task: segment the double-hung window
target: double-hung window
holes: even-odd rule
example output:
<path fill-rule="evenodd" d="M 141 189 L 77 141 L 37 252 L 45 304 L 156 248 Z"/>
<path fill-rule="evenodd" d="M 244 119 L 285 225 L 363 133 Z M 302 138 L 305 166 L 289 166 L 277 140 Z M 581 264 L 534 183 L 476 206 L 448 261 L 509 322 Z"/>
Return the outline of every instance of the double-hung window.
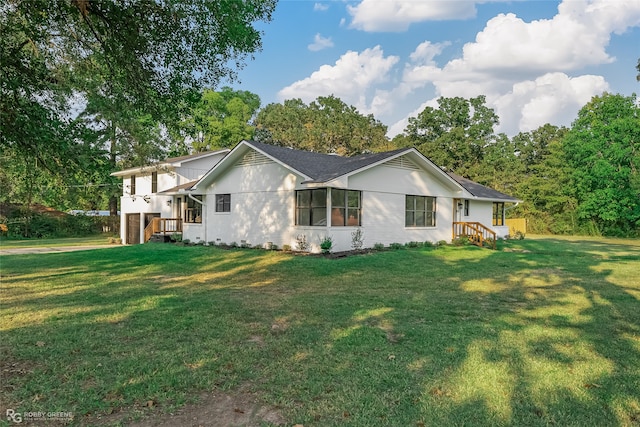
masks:
<path fill-rule="evenodd" d="M 353 190 L 348 190 L 332 188 L 331 191 L 331 226 L 361 226 L 361 191 Z"/>
<path fill-rule="evenodd" d="M 327 188 L 320 188 L 322 189 L 298 190 L 296 192 L 296 200 L 295 225 L 306 226 L 325 226 L 327 223 Z"/>
<path fill-rule="evenodd" d="M 230 212 L 230 205 L 231 207 L 230 198 L 230 194 L 216 194 L 216 212 Z"/>
<path fill-rule="evenodd" d="M 408 195 L 406 197 L 405 220 L 405 227 L 435 227 L 436 223 L 436 197 Z"/>
<path fill-rule="evenodd" d="M 151 192 L 153 193 L 157 193 L 158 180 L 158 176 L 157 172 L 152 172 L 151 177 Z"/>
<path fill-rule="evenodd" d="M 496 226 L 503 226 L 504 224 L 504 202 L 494 202 L 493 205 L 493 225 Z"/>

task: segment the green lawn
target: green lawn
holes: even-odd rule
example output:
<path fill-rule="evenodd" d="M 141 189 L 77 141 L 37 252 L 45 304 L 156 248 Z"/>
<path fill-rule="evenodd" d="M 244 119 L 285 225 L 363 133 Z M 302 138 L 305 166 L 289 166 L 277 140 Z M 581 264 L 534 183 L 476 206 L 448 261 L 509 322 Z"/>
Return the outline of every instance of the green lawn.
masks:
<path fill-rule="evenodd" d="M 26 248 L 31 247 L 51 247 L 74 246 L 82 246 L 105 245 L 109 244 L 109 238 L 113 235 L 103 234 L 102 234 L 85 237 L 63 238 L 29 239 L 19 240 L 0 238 L 0 249 Z"/>
<path fill-rule="evenodd" d="M 640 240 L 535 237 L 506 243 L 499 252 L 473 247 L 426 248 L 389 251 L 339 259 L 297 256 L 278 252 L 153 244 L 62 254 L 1 256 L 2 292 L 1 322 L 2 404 L 21 411 L 37 410 L 74 412 L 76 424 L 92 424 L 103 414 L 115 413 L 122 419 L 144 413 L 145 402 L 155 402 L 149 413 L 169 412 L 207 390 L 248 390 L 279 410 L 289 423 L 310 426 L 352 425 L 433 426 L 465 425 L 570 426 L 639 425 L 640 414 Z"/>

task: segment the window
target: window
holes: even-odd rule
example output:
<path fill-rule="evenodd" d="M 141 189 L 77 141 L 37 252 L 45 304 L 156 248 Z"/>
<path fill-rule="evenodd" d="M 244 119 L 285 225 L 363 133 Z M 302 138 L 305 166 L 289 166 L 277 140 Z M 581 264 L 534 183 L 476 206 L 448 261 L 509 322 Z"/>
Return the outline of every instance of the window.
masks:
<path fill-rule="evenodd" d="M 152 172 L 151 179 L 151 192 L 153 193 L 157 193 L 158 178 L 157 173 L 158 172 Z"/>
<path fill-rule="evenodd" d="M 184 222 L 189 223 L 202 223 L 202 204 L 196 201 L 189 197 L 186 198 L 187 206 L 185 210 Z M 202 202 L 202 196 L 200 195 L 192 196 Z"/>
<path fill-rule="evenodd" d="M 436 202 L 435 197 L 406 195 L 405 227 L 434 227 L 436 224 Z"/>
<path fill-rule="evenodd" d="M 464 216 L 469 216 L 469 200 L 464 200 Z"/>
<path fill-rule="evenodd" d="M 494 202 L 493 205 L 493 225 L 496 226 L 503 226 L 504 224 L 504 202 Z"/>
<path fill-rule="evenodd" d="M 296 190 L 296 206 L 295 225 L 310 226 L 323 226 L 327 224 L 326 212 L 327 198 L 327 191 L 326 187 L 321 189 L 305 190 Z"/>
<path fill-rule="evenodd" d="M 331 226 L 361 226 L 361 191 L 337 189 L 333 188 L 331 191 Z"/>
<path fill-rule="evenodd" d="M 130 181 L 130 194 L 132 195 L 136 194 L 136 176 L 134 175 L 132 175 Z"/>
<path fill-rule="evenodd" d="M 216 212 L 230 212 L 230 194 L 216 194 Z"/>

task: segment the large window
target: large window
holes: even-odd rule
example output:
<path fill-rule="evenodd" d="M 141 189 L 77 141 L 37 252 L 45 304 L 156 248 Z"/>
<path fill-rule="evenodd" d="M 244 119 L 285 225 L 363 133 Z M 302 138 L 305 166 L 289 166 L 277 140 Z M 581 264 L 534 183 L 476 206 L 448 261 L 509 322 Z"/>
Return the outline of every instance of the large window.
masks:
<path fill-rule="evenodd" d="M 230 212 L 230 205 L 231 207 L 230 198 L 231 200 L 230 194 L 216 194 L 216 212 Z"/>
<path fill-rule="evenodd" d="M 321 189 L 303 190 L 296 190 L 296 202 L 295 225 L 310 226 L 325 226 L 327 223 L 326 213 L 327 197 L 327 191 L 325 187 Z"/>
<path fill-rule="evenodd" d="M 493 225 L 496 226 L 503 226 L 504 224 L 504 202 L 494 202 L 493 205 Z"/>
<path fill-rule="evenodd" d="M 151 192 L 153 193 L 157 193 L 158 177 L 157 172 L 152 172 L 151 177 Z"/>
<path fill-rule="evenodd" d="M 464 200 L 464 217 L 469 216 L 469 200 Z"/>
<path fill-rule="evenodd" d="M 186 206 L 184 218 L 184 222 L 191 223 L 202 223 L 202 204 L 196 201 L 189 197 L 186 197 Z M 203 196 L 199 195 L 194 196 L 197 200 L 202 201 L 202 197 Z"/>
<path fill-rule="evenodd" d="M 422 196 L 406 195 L 405 223 L 406 227 L 434 227 L 436 224 L 436 201 L 435 197 Z"/>
<path fill-rule="evenodd" d="M 361 191 L 339 189 L 331 188 L 331 226 L 361 226 Z"/>

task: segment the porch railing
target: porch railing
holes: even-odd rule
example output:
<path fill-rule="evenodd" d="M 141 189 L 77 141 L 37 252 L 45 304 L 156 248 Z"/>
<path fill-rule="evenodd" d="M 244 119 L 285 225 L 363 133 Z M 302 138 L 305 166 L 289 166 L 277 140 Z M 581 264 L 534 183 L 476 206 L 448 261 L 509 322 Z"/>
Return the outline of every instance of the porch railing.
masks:
<path fill-rule="evenodd" d="M 472 244 L 482 247 L 486 244 L 496 250 L 496 233 L 492 230 L 481 223 L 477 222 L 453 222 L 453 239 L 459 238 L 463 236 L 467 236 Z"/>
<path fill-rule="evenodd" d="M 176 233 L 182 233 L 182 218 L 161 218 L 155 217 L 147 226 L 144 232 L 145 236 L 145 244 L 155 234 L 159 234 L 166 235 Z"/>

